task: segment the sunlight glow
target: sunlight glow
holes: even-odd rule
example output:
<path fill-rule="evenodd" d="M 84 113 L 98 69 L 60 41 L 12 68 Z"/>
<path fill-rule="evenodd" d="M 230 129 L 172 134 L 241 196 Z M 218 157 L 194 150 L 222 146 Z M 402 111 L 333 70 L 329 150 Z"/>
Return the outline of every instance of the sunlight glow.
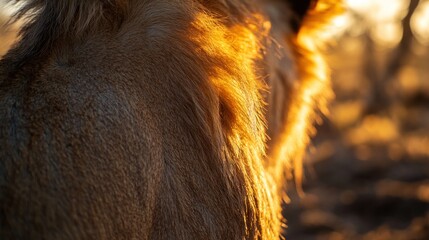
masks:
<path fill-rule="evenodd" d="M 365 17 L 372 22 L 375 23 L 390 21 L 394 20 L 401 19 L 405 16 L 407 8 L 408 1 L 400 0 L 390 0 L 387 5 L 385 0 L 346 0 L 346 3 L 350 9 Z"/>
<path fill-rule="evenodd" d="M 429 26 L 428 28 L 429 22 L 429 1 L 425 1 L 420 4 L 411 20 L 412 29 L 415 36 L 419 42 L 425 45 L 429 45 Z"/>
<path fill-rule="evenodd" d="M 354 24 L 354 20 L 352 16 L 350 14 L 346 13 L 341 15 L 340 15 L 332 19 L 331 24 L 327 27 L 326 31 L 322 32 L 321 33 L 320 37 L 325 40 L 334 39 L 335 39 L 341 36 Z"/>
<path fill-rule="evenodd" d="M 362 28 L 369 30 L 371 37 L 377 45 L 388 48 L 393 48 L 399 43 L 403 35 L 403 30 L 401 22 L 406 15 L 408 8 L 409 1 L 401 0 L 391 0 L 387 5 L 385 0 L 346 0 L 346 4 L 355 19 L 354 23 L 348 26 L 347 32 L 353 32 L 354 36 L 365 33 Z M 418 17 L 419 21 L 416 21 L 416 25 L 421 26 L 417 29 L 421 32 L 428 31 L 426 26 L 428 21 L 423 19 L 423 17 Z M 420 34 L 425 36 L 429 36 L 429 34 Z M 358 19 L 361 22 L 357 22 Z"/>
<path fill-rule="evenodd" d="M 371 38 L 378 44 L 384 47 L 391 48 L 397 46 L 401 40 L 401 39 L 403 35 L 403 30 L 401 22 L 397 21 L 395 22 L 388 22 L 384 24 L 378 24 L 371 28 L 370 32 L 371 34 Z"/>
<path fill-rule="evenodd" d="M 8 17 L 12 16 L 24 3 L 20 2 L 16 3 L 13 4 L 15 5 L 10 4 L 10 0 L 9 2 L 5 0 L 0 0 L 0 12 Z"/>
<path fill-rule="evenodd" d="M 398 127 L 395 122 L 390 119 L 376 116 L 367 116 L 363 121 L 361 125 L 351 130 L 347 135 L 346 139 L 350 144 L 355 145 L 360 145 L 370 143 L 380 144 L 384 144 L 394 140 L 399 137 L 399 131 Z"/>
<path fill-rule="evenodd" d="M 368 11 L 372 6 L 374 2 L 373 0 L 346 0 L 346 3 L 349 8 L 359 13 L 364 13 Z"/>

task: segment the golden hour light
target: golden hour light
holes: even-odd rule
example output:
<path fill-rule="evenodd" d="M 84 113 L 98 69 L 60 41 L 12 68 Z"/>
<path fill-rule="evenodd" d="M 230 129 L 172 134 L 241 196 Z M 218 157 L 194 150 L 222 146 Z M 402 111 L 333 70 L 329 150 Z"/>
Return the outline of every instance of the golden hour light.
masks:
<path fill-rule="evenodd" d="M 10 4 L 8 4 L 6 0 L 0 0 L 0 10 L 2 13 L 2 15 L 10 16 L 14 11 L 15 7 L 14 7 Z"/>
<path fill-rule="evenodd" d="M 350 13 L 344 13 L 340 15 L 335 17 L 331 20 L 331 24 L 327 28 L 326 30 L 320 33 L 320 37 L 329 41 L 329 40 L 333 42 L 334 41 L 343 35 L 345 31 L 347 31 L 353 23 L 354 20 Z"/>
<path fill-rule="evenodd" d="M 411 25 L 414 33 L 418 41 L 425 45 L 429 45 L 429 1 L 422 1 L 416 11 L 412 19 Z"/>
<path fill-rule="evenodd" d="M 408 2 L 407 0 L 393 0 L 389 1 L 389 4 L 384 4 L 387 3 L 383 0 L 346 0 L 346 5 L 352 10 L 360 14 L 367 16 L 369 20 L 378 23 L 385 21 L 388 21 L 404 17 Z"/>
<path fill-rule="evenodd" d="M 383 24 L 373 26 L 371 29 L 371 36 L 374 41 L 381 46 L 388 48 L 391 48 L 397 46 L 401 40 L 403 33 L 402 25 L 400 21 L 393 21 L 391 22 L 387 22 Z"/>
<path fill-rule="evenodd" d="M 388 47 L 393 47 L 398 44 L 402 37 L 401 20 L 405 17 L 408 6 L 407 0 L 399 0 L 389 1 L 389 4 L 385 4 L 385 1 L 379 0 L 372 1 L 368 0 L 361 1 L 357 0 L 347 0 L 346 3 L 348 7 L 354 14 L 359 16 L 359 20 L 352 26 L 348 25 L 352 32 L 354 28 L 360 28 L 360 25 L 363 25 L 370 30 L 371 36 L 375 42 L 381 46 Z"/>
<path fill-rule="evenodd" d="M 336 97 L 329 107 L 330 113 L 322 126 L 317 128 L 318 133 L 309 154 L 304 162 L 304 182 L 303 192 L 290 196 L 289 208 L 298 212 L 292 213 L 285 212 L 289 225 L 289 239 L 298 239 L 310 236 L 322 240 L 385 240 L 426 239 L 429 235 L 429 231 L 425 230 L 429 222 L 428 196 L 429 164 L 429 67 L 429 31 L 429 0 L 345 0 L 345 6 L 347 11 L 334 19 L 328 30 L 321 33 L 321 37 L 331 39 L 328 54 L 328 65 L 331 69 L 334 93 Z M 365 225 L 368 229 L 360 230 Z M 322 228 L 330 230 L 313 230 Z M 292 229 L 301 228 L 297 232 Z M 342 224 L 348 221 L 352 224 Z"/>
<path fill-rule="evenodd" d="M 59 239 L 236 240 L 429 240 L 429 0 L 103 0 L 0 0 L 0 239 Z"/>

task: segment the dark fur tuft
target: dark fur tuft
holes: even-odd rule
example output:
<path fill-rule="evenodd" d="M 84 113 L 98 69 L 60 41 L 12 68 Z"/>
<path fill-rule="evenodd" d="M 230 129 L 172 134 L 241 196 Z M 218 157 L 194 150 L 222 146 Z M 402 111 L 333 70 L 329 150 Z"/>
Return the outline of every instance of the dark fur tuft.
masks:
<path fill-rule="evenodd" d="M 294 31 L 297 32 L 299 31 L 301 24 L 303 19 L 310 9 L 315 8 L 313 7 L 317 4 L 317 0 L 288 0 L 290 6 L 293 12 L 294 12 L 294 16 L 291 20 L 291 25 Z"/>
<path fill-rule="evenodd" d="M 117 26 L 122 22 L 127 10 L 128 1 L 124 0 L 63 0 L 59 1 L 45 0 L 30 0 L 26 1 L 20 0 L 8 0 L 9 4 L 22 5 L 14 16 L 13 21 L 21 20 L 23 19 L 27 22 L 21 30 L 20 34 L 22 39 L 19 46 L 20 52 L 25 54 L 17 58 L 15 69 L 21 67 L 29 59 L 39 58 L 49 49 L 53 48 L 59 40 L 64 39 L 70 41 L 77 38 L 80 38 L 96 26 L 106 23 L 106 26 Z"/>

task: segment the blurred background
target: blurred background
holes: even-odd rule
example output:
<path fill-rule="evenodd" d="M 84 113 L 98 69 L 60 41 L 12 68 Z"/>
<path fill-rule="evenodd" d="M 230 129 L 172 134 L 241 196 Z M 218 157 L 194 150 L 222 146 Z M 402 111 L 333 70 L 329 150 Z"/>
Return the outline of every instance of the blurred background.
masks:
<path fill-rule="evenodd" d="M 348 12 L 335 20 L 332 29 L 326 33 L 328 38 L 333 39 L 332 43 L 327 52 L 329 64 L 332 70 L 333 84 L 336 99 L 331 108 L 331 114 L 318 129 L 318 134 L 313 141 L 306 163 L 306 179 L 304 183 L 305 196 L 300 198 L 293 191 L 294 187 L 290 186 L 291 203 L 284 206 L 288 228 L 285 235 L 287 239 L 368 240 L 429 240 L 429 0 L 346 0 Z"/>
<path fill-rule="evenodd" d="M 323 38 L 328 38 L 333 40 L 327 51 L 327 56 L 332 72 L 334 90 L 337 96 L 331 107 L 331 114 L 318 129 L 318 134 L 314 139 L 306 161 L 306 178 L 304 182 L 305 196 L 299 197 L 294 191 L 294 187 L 290 187 L 289 195 L 292 201 L 284 207 L 288 228 L 285 235 L 288 239 L 304 240 L 309 239 L 346 240 L 429 240 L 429 0 L 345 0 L 347 9 L 345 14 L 335 19 L 334 24 Z M 0 0 L 0 56 L 3 55 L 15 38 L 17 26 L 5 28 L 4 24 L 9 19 L 10 9 L 4 7 L 4 1 Z"/>

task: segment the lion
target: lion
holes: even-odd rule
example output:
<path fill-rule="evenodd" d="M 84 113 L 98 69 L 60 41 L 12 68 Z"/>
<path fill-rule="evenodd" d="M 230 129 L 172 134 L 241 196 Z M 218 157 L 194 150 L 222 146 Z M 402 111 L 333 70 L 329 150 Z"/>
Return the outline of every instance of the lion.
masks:
<path fill-rule="evenodd" d="M 317 46 L 317 35 L 341 7 L 333 0 L 306 1 L 254 0 L 109 0 L 65 1 L 29 0 L 21 3 L 15 19 L 25 20 L 17 42 L 0 61 L 0 239 L 280 239 L 284 225 L 281 209 L 285 181 L 294 175 L 298 187 L 302 173 L 301 161 L 314 130 L 313 123 L 326 109 L 326 105 L 332 95 L 327 69 Z"/>

